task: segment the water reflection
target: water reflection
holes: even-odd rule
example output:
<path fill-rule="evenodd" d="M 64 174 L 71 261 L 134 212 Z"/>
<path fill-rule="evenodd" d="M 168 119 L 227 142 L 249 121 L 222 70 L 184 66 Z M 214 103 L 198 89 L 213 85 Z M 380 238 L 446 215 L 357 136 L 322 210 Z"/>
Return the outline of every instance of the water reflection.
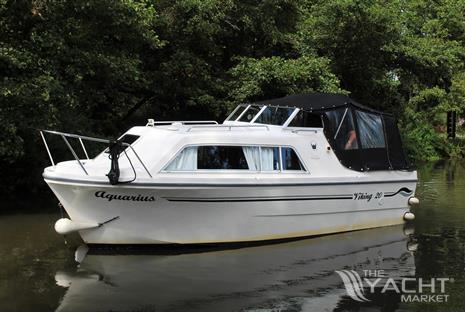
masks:
<path fill-rule="evenodd" d="M 383 228 L 323 237 L 275 245 L 190 254 L 168 255 L 99 255 L 91 250 L 77 267 L 73 254 L 80 242 L 79 237 L 67 237 L 68 245 L 63 244 L 63 238 L 54 232 L 53 224 L 60 217 L 59 213 L 21 213 L 20 203 L 10 203 L 18 213 L 0 215 L 0 311 L 72 311 L 164 311 L 168 310 L 227 311 L 239 310 L 260 311 L 422 311 L 465 311 L 465 161 L 440 161 L 442 162 L 420 164 L 417 195 L 421 200 L 420 206 L 415 209 L 415 232 L 412 239 L 405 235 L 402 227 Z M 371 295 L 369 303 L 359 303 L 346 296 L 341 280 L 334 271 L 342 268 L 359 270 L 373 267 L 390 270 L 388 274 L 421 277 L 451 277 L 455 281 L 446 287 L 451 303 L 437 304 L 400 303 L 398 295 L 377 293 Z M 29 206 L 37 207 L 37 199 L 31 197 Z M 417 248 L 413 255 L 406 249 L 407 243 L 411 250 Z"/>
<path fill-rule="evenodd" d="M 68 288 L 57 311 L 93 311 L 97 310 L 138 311 L 230 311 L 237 310 L 260 311 L 311 311 L 324 310 L 328 311 L 352 304 L 345 296 L 342 283 L 335 270 L 352 269 L 359 271 L 366 269 L 383 269 L 391 276 L 415 276 L 414 254 L 408 250 L 416 247 L 408 235 L 412 232 L 402 226 L 388 227 L 340 234 L 265 246 L 178 255 L 113 255 L 92 250 L 83 258 L 81 248 L 77 255 L 82 261 L 77 269 L 57 272 L 55 276 L 57 284 Z M 364 308 L 387 305 L 385 296 L 372 295 L 372 302 L 364 304 Z"/>

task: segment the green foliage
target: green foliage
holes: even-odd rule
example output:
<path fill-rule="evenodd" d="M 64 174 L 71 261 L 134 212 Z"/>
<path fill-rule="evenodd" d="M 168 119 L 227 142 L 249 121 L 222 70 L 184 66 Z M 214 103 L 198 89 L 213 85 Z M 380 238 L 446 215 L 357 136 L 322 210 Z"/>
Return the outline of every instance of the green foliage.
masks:
<path fill-rule="evenodd" d="M 92 1 L 5 1 L 0 7 L 0 131 L 2 135 L 0 146 L 0 166 L 3 172 L 1 184 L 11 186 L 10 175 L 20 184 L 30 179 L 30 170 L 44 165 L 45 157 L 36 128 L 53 128 L 67 131 L 117 135 L 115 122 L 125 111 L 126 105 L 137 102 L 143 95 L 144 91 L 150 88 L 148 76 L 149 72 L 144 69 L 146 57 L 154 50 L 162 46 L 154 30 L 156 15 L 153 6 L 144 1 L 128 1 L 98 0 Z M 40 174 L 32 174 L 36 179 Z"/>
<path fill-rule="evenodd" d="M 137 112 L 141 116 L 154 115 L 158 118 L 185 118 L 185 116 L 218 118 L 224 116 L 231 99 L 230 92 L 231 70 L 242 57 L 260 58 L 276 55 L 287 56 L 293 53 L 292 33 L 296 27 L 298 12 L 297 2 L 285 0 L 273 1 L 225 1 L 215 0 L 205 1 L 183 0 L 181 1 L 158 1 L 156 7 L 159 17 L 156 31 L 166 45 L 153 55 L 153 65 L 155 69 L 153 90 L 155 94 L 142 109 Z"/>
<path fill-rule="evenodd" d="M 330 58 L 332 70 L 341 81 L 342 88 L 350 91 L 352 96 L 361 102 L 375 108 L 384 109 L 394 105 L 396 98 L 395 90 L 397 83 L 394 70 L 395 56 L 392 50 L 401 43 L 400 23 L 396 6 L 393 2 L 379 1 L 336 0 L 334 1 L 318 1 L 306 7 L 304 17 L 299 35 L 300 48 L 304 51 L 315 51 L 318 55 Z"/>
<path fill-rule="evenodd" d="M 323 1 L 310 1 L 303 6 L 303 17 L 297 35 L 297 47 L 305 54 L 316 54 L 330 59 L 331 70 L 341 80 L 341 87 L 349 91 L 352 97 L 369 106 L 392 112 L 399 117 L 409 153 L 414 159 L 431 159 L 460 154 L 458 145 L 446 139 L 444 134 L 446 117 L 446 112 L 452 110 L 463 114 L 465 110 L 464 85 L 463 74 L 465 70 L 465 23 L 462 0 L 452 0 L 433 2 L 424 0 L 402 1 L 358 0 L 336 0 L 327 2 Z"/>
<path fill-rule="evenodd" d="M 150 117 L 158 119 L 193 118 L 223 118 L 230 107 L 240 102 L 268 98 L 301 92 L 336 92 L 348 94 L 368 106 L 392 112 L 400 119 L 400 126 L 410 155 L 417 159 L 431 159 L 462 154 L 462 140 L 453 141 L 446 139 L 443 128 L 447 111 L 465 112 L 465 22 L 462 0 L 429 1 L 425 0 L 336 0 L 332 1 L 312 0 L 248 0 L 176 0 L 0 0 L 0 150 L 0 167 L 3 173 L 0 185 L 32 185 L 40 179 L 40 168 L 46 164 L 46 156 L 35 128 L 48 128 L 111 137 Z M 5 182 L 14 178 L 17 184 Z"/>
<path fill-rule="evenodd" d="M 433 126 L 429 123 L 427 118 L 421 113 L 416 114 L 412 113 L 404 126 L 403 138 L 404 144 L 407 148 L 407 152 L 410 158 L 425 160 L 436 160 L 442 157 L 446 156 L 446 147 L 447 143 L 444 136 L 440 136 L 435 130 Z"/>
<path fill-rule="evenodd" d="M 327 59 L 323 58 L 305 56 L 297 59 L 284 59 L 280 57 L 273 57 L 256 59 L 252 58 L 242 58 L 239 63 L 230 72 L 233 78 L 231 97 L 235 103 L 261 99 L 268 97 L 280 97 L 289 94 L 312 92 L 318 91 L 322 92 L 345 93 L 339 87 L 339 82 L 335 75 L 331 73 L 329 67 Z"/>

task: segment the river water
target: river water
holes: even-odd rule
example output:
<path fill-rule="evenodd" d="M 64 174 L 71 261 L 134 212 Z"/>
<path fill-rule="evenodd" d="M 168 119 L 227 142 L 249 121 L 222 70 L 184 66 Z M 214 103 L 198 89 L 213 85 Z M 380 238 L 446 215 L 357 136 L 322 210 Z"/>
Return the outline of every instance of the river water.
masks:
<path fill-rule="evenodd" d="M 421 205 L 415 209 L 416 219 L 410 226 L 397 226 L 331 235 L 283 243 L 223 250 L 142 250 L 89 250 L 81 244 L 77 236 L 67 237 L 67 242 L 53 231 L 53 223 L 60 217 L 59 213 L 0 214 L 0 311 L 252 311 L 256 312 L 279 311 L 465 311 L 465 161 L 444 161 L 423 164 L 419 168 L 419 181 L 417 195 L 421 200 Z M 338 272 L 342 270 L 354 271 L 371 283 L 376 283 L 372 290 L 364 279 L 363 289 L 357 289 L 364 299 L 360 302 L 350 297 Z M 41 204 L 31 198 L 30 205 Z M 434 293 L 430 287 L 431 282 L 435 285 Z"/>

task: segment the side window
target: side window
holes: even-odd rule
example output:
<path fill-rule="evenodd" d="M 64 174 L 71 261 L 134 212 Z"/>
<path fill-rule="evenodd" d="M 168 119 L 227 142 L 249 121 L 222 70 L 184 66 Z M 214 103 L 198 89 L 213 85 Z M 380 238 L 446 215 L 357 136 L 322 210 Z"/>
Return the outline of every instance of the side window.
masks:
<path fill-rule="evenodd" d="M 197 146 L 190 146 L 183 149 L 180 153 L 166 168 L 167 171 L 190 171 L 197 170 L 198 148 Z"/>
<path fill-rule="evenodd" d="M 282 169 L 285 170 L 304 170 L 304 169 L 297 155 L 293 149 L 292 148 L 282 147 L 281 149 L 282 165 Z"/>
<path fill-rule="evenodd" d="M 192 171 L 200 169 L 249 169 L 247 161 L 242 147 L 238 146 L 190 146 L 183 149 L 177 157 L 167 166 L 165 170 L 170 171 Z"/>
<path fill-rule="evenodd" d="M 332 111 L 326 112 L 329 122 L 329 126 L 338 150 L 349 150 L 358 149 L 357 137 L 354 125 L 354 121 L 352 115 L 351 110 L 347 109 L 340 109 Z"/>
<path fill-rule="evenodd" d="M 178 155 L 165 169 L 168 171 L 185 171 L 231 169 L 240 170 L 263 171 L 296 170 L 301 171 L 304 169 L 296 153 L 292 148 L 284 147 L 233 146 L 190 146 L 183 149 Z"/>
<path fill-rule="evenodd" d="M 198 150 L 197 169 L 243 169 L 247 170 L 248 166 L 242 147 L 238 146 L 199 146 Z"/>
<path fill-rule="evenodd" d="M 361 145 L 363 149 L 377 148 L 385 148 L 385 140 L 382 121 L 381 116 L 373 114 L 360 111 L 356 111 L 356 115 L 358 124 Z"/>
<path fill-rule="evenodd" d="M 321 116 L 317 114 L 311 113 L 301 110 L 297 113 L 297 114 L 292 120 L 288 126 L 291 127 L 305 127 L 318 128 L 322 128 L 323 126 Z"/>

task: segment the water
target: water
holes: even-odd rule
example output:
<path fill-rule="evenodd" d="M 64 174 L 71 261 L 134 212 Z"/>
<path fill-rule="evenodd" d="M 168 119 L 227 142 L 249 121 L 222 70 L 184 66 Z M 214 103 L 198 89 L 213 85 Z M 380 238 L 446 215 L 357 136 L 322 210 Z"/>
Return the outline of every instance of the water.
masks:
<path fill-rule="evenodd" d="M 422 205 L 415 210 L 416 218 L 412 227 L 396 226 L 327 236 L 284 243 L 236 249 L 203 251 L 175 254 L 165 251 L 136 253 L 124 250 L 114 252 L 90 250 L 87 255 L 77 236 L 68 236 L 67 243 L 53 231 L 53 225 L 60 213 L 11 214 L 0 216 L 0 311 L 255 311 L 463 311 L 465 307 L 464 297 L 465 287 L 465 162 L 450 161 L 422 164 L 419 170 L 420 181 L 417 193 Z M 383 292 L 380 286 L 372 293 L 366 286 L 363 293 L 369 302 L 356 302 L 348 296 L 341 279 L 334 270 L 356 270 L 360 274 L 365 270 L 384 270 L 386 277 L 392 277 L 400 289 L 402 277 L 420 278 L 449 278 L 445 285 L 445 292 L 448 296 L 448 303 L 402 302 L 401 296 L 393 289 Z M 80 264 L 74 261 L 76 256 L 84 258 Z M 411 287 L 416 288 L 419 280 L 413 280 Z"/>

